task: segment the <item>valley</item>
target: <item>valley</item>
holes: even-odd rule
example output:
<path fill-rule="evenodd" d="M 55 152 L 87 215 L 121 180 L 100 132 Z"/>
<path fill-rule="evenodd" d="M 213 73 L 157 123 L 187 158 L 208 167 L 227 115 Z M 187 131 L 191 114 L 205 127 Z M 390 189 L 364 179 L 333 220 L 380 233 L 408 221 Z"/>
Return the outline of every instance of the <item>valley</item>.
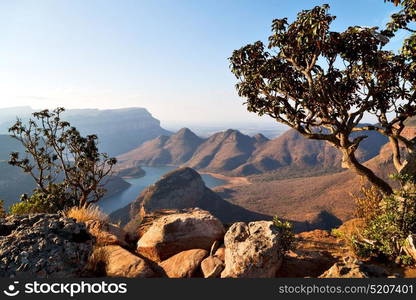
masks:
<path fill-rule="evenodd" d="M 155 127 L 144 135 L 142 130 L 136 128 L 127 135 L 120 135 L 115 125 L 112 132 L 106 132 L 104 137 L 112 140 L 111 135 L 118 135 L 120 142 L 113 145 L 119 147 L 114 153 L 131 148 L 117 156 L 118 162 L 115 169 L 115 175 L 107 187 L 108 192 L 100 204 L 104 212 L 111 213 L 124 207 L 136 199 L 144 189 L 157 181 L 165 174 L 179 167 L 189 167 L 199 171 L 206 185 L 225 201 L 231 204 L 270 218 L 275 215 L 285 219 L 304 224 L 314 224 L 313 228 L 330 228 L 353 217 L 355 205 L 350 195 L 359 192 L 361 182 L 358 176 L 341 168 L 340 155 L 336 149 L 321 141 L 306 139 L 293 130 L 288 130 L 277 137 L 270 139 L 259 133 L 249 136 L 235 129 L 230 129 L 215 133 L 207 137 L 200 137 L 188 128 L 183 128 L 175 133 L 169 132 L 159 126 L 160 122 L 154 118 L 152 126 L 147 121 L 151 115 L 145 109 L 129 109 L 104 111 L 92 110 L 77 110 L 69 111 L 67 116 L 90 132 L 99 128 L 101 133 L 105 128 L 103 121 L 118 115 L 120 120 L 139 123 Z M 4 171 L 0 175 L 0 199 L 5 200 L 6 208 L 16 202 L 22 192 L 30 193 L 34 186 L 31 179 L 6 163 L 9 153 L 14 150 L 23 151 L 18 143 L 3 134 L 0 150 L 0 165 Z M 368 164 L 385 178 L 393 170 L 385 137 L 371 131 L 358 150 L 358 159 Z M 89 116 L 88 127 L 83 120 L 84 116 Z M 132 142 L 132 136 L 136 136 L 136 142 Z M 134 116 L 137 121 L 128 121 Z M 407 129 L 410 135 L 415 133 Z M 233 214 L 233 220 L 239 217 Z"/>

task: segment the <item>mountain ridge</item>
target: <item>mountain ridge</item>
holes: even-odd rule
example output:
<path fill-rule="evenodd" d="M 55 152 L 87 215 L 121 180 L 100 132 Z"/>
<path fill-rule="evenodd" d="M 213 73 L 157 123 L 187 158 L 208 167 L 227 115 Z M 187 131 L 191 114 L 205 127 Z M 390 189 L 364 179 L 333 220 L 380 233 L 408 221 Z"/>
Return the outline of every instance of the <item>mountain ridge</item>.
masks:
<path fill-rule="evenodd" d="M 336 170 L 341 171 L 341 155 L 337 149 L 324 141 L 306 139 L 292 128 L 277 138 L 270 140 L 261 134 L 257 134 L 251 137 L 234 129 L 218 132 L 205 139 L 198 137 L 186 127 L 171 136 L 160 136 L 127 153 L 118 156 L 121 164 L 133 163 L 138 165 L 157 166 L 169 165 L 180 166 L 187 166 L 198 170 L 224 174 L 231 176 L 246 176 L 276 171 L 289 169 L 302 171 L 306 169 L 319 168 L 332 171 Z M 385 137 L 375 132 L 366 132 L 368 138 L 363 141 L 357 152 L 357 157 L 361 163 L 377 156 L 382 146 L 388 141 Z M 195 139 L 199 138 L 198 142 L 192 143 L 193 147 L 188 151 L 186 156 L 180 155 L 184 144 L 191 143 L 182 132 L 185 131 Z M 175 154 L 175 148 L 180 149 Z"/>

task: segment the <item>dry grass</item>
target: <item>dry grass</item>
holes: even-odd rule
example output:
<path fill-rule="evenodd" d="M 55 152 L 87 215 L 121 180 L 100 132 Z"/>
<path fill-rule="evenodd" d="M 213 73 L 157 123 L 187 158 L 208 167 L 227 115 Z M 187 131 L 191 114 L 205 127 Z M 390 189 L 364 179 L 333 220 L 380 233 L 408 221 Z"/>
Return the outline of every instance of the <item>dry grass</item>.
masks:
<path fill-rule="evenodd" d="M 109 255 L 107 250 L 102 246 L 95 246 L 92 253 L 88 260 L 88 262 L 86 266 L 86 269 L 91 276 L 98 277 L 105 276 L 106 274 L 106 267 L 108 260 Z"/>
<path fill-rule="evenodd" d="M 85 222 L 89 220 L 95 220 L 107 222 L 109 221 L 109 216 L 103 212 L 102 212 L 98 206 L 90 206 L 87 208 L 83 208 L 73 207 L 66 212 L 66 216 L 70 218 L 73 218 L 77 220 L 77 222 Z"/>

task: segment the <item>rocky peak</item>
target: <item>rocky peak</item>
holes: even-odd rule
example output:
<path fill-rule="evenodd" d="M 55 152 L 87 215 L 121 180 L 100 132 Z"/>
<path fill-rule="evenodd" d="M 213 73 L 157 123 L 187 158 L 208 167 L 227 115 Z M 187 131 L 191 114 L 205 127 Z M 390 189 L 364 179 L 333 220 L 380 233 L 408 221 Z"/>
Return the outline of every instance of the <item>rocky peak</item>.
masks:
<path fill-rule="evenodd" d="M 200 175 L 194 170 L 185 166 L 184 168 L 180 168 L 166 174 L 159 180 L 144 191 L 143 191 L 138 200 L 141 204 L 141 208 L 146 212 L 149 212 L 160 209 L 178 209 L 194 207 L 198 207 L 198 201 L 203 195 L 206 187 Z"/>
<path fill-rule="evenodd" d="M 180 129 L 178 132 L 173 135 L 172 134 L 172 138 L 176 137 L 179 138 L 188 139 L 192 139 L 203 140 L 200 138 L 193 132 L 189 129 L 185 127 L 185 128 Z"/>
<path fill-rule="evenodd" d="M 255 139 L 255 140 L 257 144 L 262 144 L 270 140 L 262 134 L 261 133 L 257 133 L 257 134 L 252 137 Z"/>

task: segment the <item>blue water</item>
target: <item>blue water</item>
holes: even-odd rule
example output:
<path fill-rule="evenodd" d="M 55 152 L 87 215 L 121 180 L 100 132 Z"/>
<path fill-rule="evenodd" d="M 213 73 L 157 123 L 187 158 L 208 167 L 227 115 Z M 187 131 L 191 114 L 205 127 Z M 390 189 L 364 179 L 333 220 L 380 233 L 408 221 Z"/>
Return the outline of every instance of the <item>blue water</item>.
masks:
<path fill-rule="evenodd" d="M 154 183 L 162 176 L 176 167 L 141 167 L 146 171 L 145 177 L 124 179 L 132 185 L 125 190 L 113 196 L 104 198 L 105 199 L 100 200 L 99 205 L 103 211 L 109 214 L 114 211 L 127 205 L 138 197 L 141 192 L 148 186 Z M 200 174 L 205 183 L 207 187 L 211 188 L 216 186 L 223 185 L 225 181 L 218 179 L 207 174 Z"/>

